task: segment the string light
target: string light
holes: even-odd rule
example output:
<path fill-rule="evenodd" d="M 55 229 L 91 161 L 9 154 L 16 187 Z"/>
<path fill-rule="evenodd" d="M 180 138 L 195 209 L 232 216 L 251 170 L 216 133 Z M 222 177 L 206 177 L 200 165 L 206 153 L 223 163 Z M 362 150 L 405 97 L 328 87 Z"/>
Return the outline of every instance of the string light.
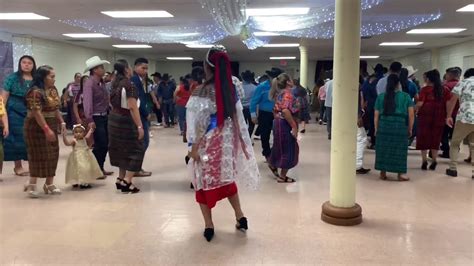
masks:
<path fill-rule="evenodd" d="M 144 43 L 181 43 L 210 44 L 216 43 L 229 36 L 239 36 L 242 42 L 250 49 L 255 49 L 269 43 L 270 37 L 255 36 L 254 32 L 268 31 L 276 32 L 282 36 L 313 39 L 330 39 L 334 37 L 335 2 L 327 0 L 320 8 L 312 8 L 307 15 L 299 16 L 246 17 L 247 0 L 199 0 L 203 9 L 207 10 L 213 19 L 209 24 L 192 26 L 187 25 L 167 26 L 131 26 L 117 25 L 116 21 L 97 23 L 97 21 L 83 20 L 61 20 L 62 23 L 86 29 L 92 32 L 106 34 L 118 39 Z M 373 36 L 393 32 L 397 32 L 439 19 L 441 14 L 382 16 L 367 15 L 363 13 L 361 31 L 361 36 Z M 384 0 L 361 0 L 361 10 L 367 10 L 382 4 Z"/>

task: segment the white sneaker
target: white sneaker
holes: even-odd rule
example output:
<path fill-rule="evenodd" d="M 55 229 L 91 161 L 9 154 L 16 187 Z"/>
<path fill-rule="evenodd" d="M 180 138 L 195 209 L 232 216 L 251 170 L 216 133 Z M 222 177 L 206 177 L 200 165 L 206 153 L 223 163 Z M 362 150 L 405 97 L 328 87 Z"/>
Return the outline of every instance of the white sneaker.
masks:
<path fill-rule="evenodd" d="M 153 138 L 153 136 L 152 132 L 149 132 L 149 137 L 152 138 Z"/>

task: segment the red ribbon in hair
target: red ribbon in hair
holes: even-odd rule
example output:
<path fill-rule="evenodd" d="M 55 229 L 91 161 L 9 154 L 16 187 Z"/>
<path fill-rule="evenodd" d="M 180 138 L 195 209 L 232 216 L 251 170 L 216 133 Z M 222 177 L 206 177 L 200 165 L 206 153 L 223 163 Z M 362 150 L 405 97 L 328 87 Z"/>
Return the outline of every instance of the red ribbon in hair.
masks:
<path fill-rule="evenodd" d="M 229 82 L 228 87 L 232 89 L 232 95 L 234 99 L 234 105 L 235 103 L 235 90 L 232 81 L 231 69 L 230 62 L 228 55 L 224 52 L 216 52 L 209 57 L 209 61 L 214 64 L 215 74 L 214 72 L 215 85 L 214 83 L 216 96 L 217 118 L 217 124 L 219 127 L 223 125 L 225 120 L 224 113 L 224 107 L 222 87 L 223 82 Z M 220 63 L 222 58 L 224 58 L 224 62 L 226 71 L 226 80 L 221 80 L 221 76 L 220 70 L 221 72 Z"/>

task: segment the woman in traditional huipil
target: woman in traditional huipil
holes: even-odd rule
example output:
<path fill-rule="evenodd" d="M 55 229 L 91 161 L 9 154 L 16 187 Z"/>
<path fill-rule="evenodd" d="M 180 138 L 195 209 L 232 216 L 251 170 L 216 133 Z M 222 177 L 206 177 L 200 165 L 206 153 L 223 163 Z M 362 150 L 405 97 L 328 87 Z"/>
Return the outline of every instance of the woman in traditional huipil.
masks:
<path fill-rule="evenodd" d="M 116 188 L 125 193 L 138 193 L 140 190 L 132 182 L 135 174 L 141 171 L 145 152 L 145 148 L 143 143 L 144 133 L 143 125 L 139 113 L 139 93 L 136 87 L 131 83 L 130 78 L 133 72 L 126 60 L 119 60 L 114 66 L 116 77 L 112 83 L 110 98 L 112 109 L 108 119 L 109 145 L 109 154 L 111 165 L 119 168 L 119 176 L 116 182 Z"/>
<path fill-rule="evenodd" d="M 219 200 L 228 198 L 235 212 L 236 228 L 240 230 L 248 230 L 247 220 L 241 209 L 236 181 L 252 188 L 256 188 L 259 178 L 259 174 L 251 142 L 243 115 L 243 108 L 237 95 L 236 90 L 232 82 L 230 60 L 223 46 L 215 46 L 208 51 L 205 61 L 206 82 L 194 91 L 187 105 L 187 138 L 191 146 L 190 156 L 192 159 L 189 164 L 196 193 L 196 200 L 199 204 L 205 221 L 205 227 L 204 236 L 207 241 L 211 241 L 214 235 L 214 227 L 211 210 Z"/>
<path fill-rule="evenodd" d="M 422 170 L 428 170 L 428 153 L 430 150 L 433 159 L 432 163 L 429 167 L 430 170 L 435 170 L 437 166 L 438 149 L 439 150 L 445 125 L 447 112 L 445 103 L 451 99 L 451 93 L 448 88 L 444 87 L 442 84 L 438 70 L 432 70 L 424 73 L 426 86 L 422 88 L 419 97 L 416 107 L 418 115 L 418 127 L 416 141 L 417 150 L 421 150 L 422 160 Z"/>
<path fill-rule="evenodd" d="M 299 156 L 299 148 L 297 140 L 298 136 L 298 127 L 300 108 L 299 103 L 292 90 L 294 85 L 292 80 L 285 72 L 272 80 L 272 88 L 269 95 L 270 99 L 275 101 L 274 111 L 273 134 L 274 142 L 273 140 L 272 152 L 270 157 L 268 166 L 277 178 L 277 183 L 292 183 L 297 181 L 287 175 L 288 171 L 293 168 L 298 164 Z M 278 174 L 278 169 L 282 170 Z"/>
<path fill-rule="evenodd" d="M 28 111 L 24 126 L 24 134 L 27 147 L 29 163 L 30 179 L 23 189 L 28 192 L 29 196 L 34 198 L 39 196 L 36 190 L 37 178 L 47 178 L 43 188 L 45 194 L 60 194 L 61 190 L 54 185 L 53 183 L 59 157 L 59 151 L 58 138 L 56 134 L 59 124 L 63 133 L 67 129 L 60 110 L 60 98 L 57 90 L 54 85 L 55 81 L 55 73 L 53 68 L 49 66 L 42 66 L 36 71 L 32 86 L 25 95 Z"/>
<path fill-rule="evenodd" d="M 36 64 L 34 58 L 27 55 L 25 55 L 20 58 L 18 65 L 18 71 L 8 76 L 4 82 L 3 98 L 7 109 L 10 133 L 9 137 L 5 139 L 4 145 L 5 161 L 15 161 L 14 173 L 19 176 L 27 176 L 30 174 L 22 167 L 22 160 L 28 160 L 23 131 L 23 127 L 27 112 L 27 110 L 24 99 L 26 93 L 30 87 L 36 70 Z"/>
<path fill-rule="evenodd" d="M 375 105 L 375 116 L 374 120 L 376 137 L 376 154 L 375 169 L 380 170 L 380 177 L 383 181 L 387 179 L 387 172 L 398 173 L 397 177 L 398 181 L 410 181 L 406 175 L 407 171 L 408 139 L 412 134 L 414 119 L 414 111 L 413 102 L 408 93 L 402 92 L 399 76 L 391 73 L 387 80 L 386 92 L 380 94 L 377 98 Z"/>

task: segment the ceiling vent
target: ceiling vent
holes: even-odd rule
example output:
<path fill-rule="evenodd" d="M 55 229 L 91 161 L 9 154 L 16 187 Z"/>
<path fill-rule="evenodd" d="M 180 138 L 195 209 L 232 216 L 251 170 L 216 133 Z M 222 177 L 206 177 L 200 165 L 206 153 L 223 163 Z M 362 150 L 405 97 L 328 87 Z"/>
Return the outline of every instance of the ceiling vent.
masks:
<path fill-rule="evenodd" d="M 366 40 L 366 39 L 370 39 L 374 36 L 362 36 L 361 39 Z"/>

